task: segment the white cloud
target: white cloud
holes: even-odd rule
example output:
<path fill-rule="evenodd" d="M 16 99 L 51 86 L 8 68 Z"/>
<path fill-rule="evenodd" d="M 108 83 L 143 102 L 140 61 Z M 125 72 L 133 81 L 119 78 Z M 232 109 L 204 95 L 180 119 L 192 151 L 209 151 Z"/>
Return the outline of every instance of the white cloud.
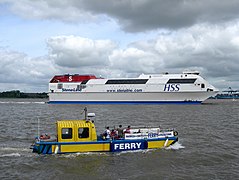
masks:
<path fill-rule="evenodd" d="M 136 48 L 130 47 L 129 49 L 123 50 L 120 49 L 113 51 L 109 58 L 110 58 L 111 62 L 111 65 L 113 69 L 117 69 L 125 72 L 126 73 L 134 73 L 138 74 L 142 72 L 147 73 L 156 73 L 157 71 L 157 67 L 163 66 L 163 63 L 157 55 L 150 52 L 148 51 L 151 51 L 147 49 L 141 50 Z"/>
<path fill-rule="evenodd" d="M 116 44 L 109 40 L 93 40 L 77 36 L 56 36 L 58 37 L 53 37 L 48 39 L 47 43 L 50 50 L 50 56 L 54 61 L 56 64 L 63 67 L 76 68 L 84 66 L 108 66 L 109 63 L 108 58 L 109 53 L 116 47 Z"/>
<path fill-rule="evenodd" d="M 117 69 L 123 69 L 128 73 L 134 72 L 138 74 L 142 72 L 147 73 L 159 73 L 168 71 L 172 73 L 177 72 L 181 72 L 186 69 L 191 69 L 200 71 L 207 79 L 220 79 L 232 84 L 236 85 L 235 81 L 238 81 L 239 73 L 239 56 L 237 40 L 238 34 L 237 24 L 231 25 L 227 27 L 211 26 L 203 24 L 199 25 L 196 25 L 190 28 L 177 31 L 175 33 L 166 35 L 165 34 L 159 35 L 157 39 L 152 40 L 135 42 L 128 49 L 122 50 L 115 50 L 110 57 L 112 64 L 112 68 Z M 225 86 L 225 84 L 218 84 L 216 86 L 221 87 Z"/>
<path fill-rule="evenodd" d="M 1 49 L 0 52 L 1 61 L 0 62 L 1 71 L 0 74 L 0 81 L 1 87 L 0 91 L 3 91 L 7 89 L 18 89 L 24 91 L 27 89 L 28 92 L 35 91 L 33 92 L 38 92 L 47 91 L 47 83 L 51 77 L 52 76 L 57 72 L 53 65 L 49 59 L 43 57 L 35 58 L 31 58 L 29 57 L 25 54 L 13 51 L 10 51 L 5 49 Z"/>

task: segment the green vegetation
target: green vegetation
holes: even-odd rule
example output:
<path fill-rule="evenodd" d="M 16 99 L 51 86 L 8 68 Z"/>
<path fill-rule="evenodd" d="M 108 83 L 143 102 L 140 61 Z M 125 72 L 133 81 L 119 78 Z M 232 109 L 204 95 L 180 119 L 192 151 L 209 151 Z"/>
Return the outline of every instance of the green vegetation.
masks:
<path fill-rule="evenodd" d="M 11 90 L 13 91 L 0 92 L 0 98 L 48 98 L 48 97 L 47 93 L 43 92 L 44 93 L 25 93 L 21 92 L 18 90 Z"/>

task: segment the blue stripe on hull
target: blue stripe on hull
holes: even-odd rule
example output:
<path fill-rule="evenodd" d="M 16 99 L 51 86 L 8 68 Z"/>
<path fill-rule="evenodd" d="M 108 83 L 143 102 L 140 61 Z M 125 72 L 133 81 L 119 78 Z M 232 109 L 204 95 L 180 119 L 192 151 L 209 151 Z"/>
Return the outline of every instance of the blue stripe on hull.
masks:
<path fill-rule="evenodd" d="M 203 102 L 199 101 L 49 101 L 48 104 L 200 104 Z"/>

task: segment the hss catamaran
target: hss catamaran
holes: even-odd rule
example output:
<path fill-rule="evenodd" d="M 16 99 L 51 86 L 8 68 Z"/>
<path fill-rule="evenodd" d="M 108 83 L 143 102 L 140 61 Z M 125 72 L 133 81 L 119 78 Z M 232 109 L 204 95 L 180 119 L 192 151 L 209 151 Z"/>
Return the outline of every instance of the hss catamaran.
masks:
<path fill-rule="evenodd" d="M 204 101 L 208 98 L 215 95 L 219 91 L 200 76 L 197 71 L 188 71 L 181 74 L 170 74 L 166 73 L 162 74 L 142 74 L 137 78 L 114 78 L 110 79 L 98 78 L 93 75 L 80 75 L 76 74 L 72 75 L 57 75 L 52 78 L 49 84 L 49 103 L 68 103 L 91 104 L 150 104 L 173 103 L 183 103 L 198 104 Z"/>

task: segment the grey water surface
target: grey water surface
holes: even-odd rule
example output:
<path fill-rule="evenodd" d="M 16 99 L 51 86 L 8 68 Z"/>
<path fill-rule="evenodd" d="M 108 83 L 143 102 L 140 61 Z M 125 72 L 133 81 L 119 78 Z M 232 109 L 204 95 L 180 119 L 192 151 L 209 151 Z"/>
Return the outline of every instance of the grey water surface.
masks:
<path fill-rule="evenodd" d="M 31 152 L 30 146 L 38 132 L 43 133 L 47 133 L 54 137 L 55 131 L 55 121 L 63 119 L 76 119 L 83 118 L 82 112 L 85 106 L 83 105 L 49 105 L 44 102 L 47 100 L 37 99 L 0 99 L 0 179 L 99 179 L 178 179 L 239 179 L 239 101 L 227 100 L 210 100 L 201 105 L 87 105 L 89 112 L 93 112 L 97 115 L 94 120 L 99 134 L 104 130 L 105 126 L 115 127 L 121 124 L 124 126 L 160 126 L 164 128 L 176 128 L 179 134 L 179 141 L 170 148 L 163 149 L 118 153 L 85 153 L 54 155 L 39 155 Z"/>

